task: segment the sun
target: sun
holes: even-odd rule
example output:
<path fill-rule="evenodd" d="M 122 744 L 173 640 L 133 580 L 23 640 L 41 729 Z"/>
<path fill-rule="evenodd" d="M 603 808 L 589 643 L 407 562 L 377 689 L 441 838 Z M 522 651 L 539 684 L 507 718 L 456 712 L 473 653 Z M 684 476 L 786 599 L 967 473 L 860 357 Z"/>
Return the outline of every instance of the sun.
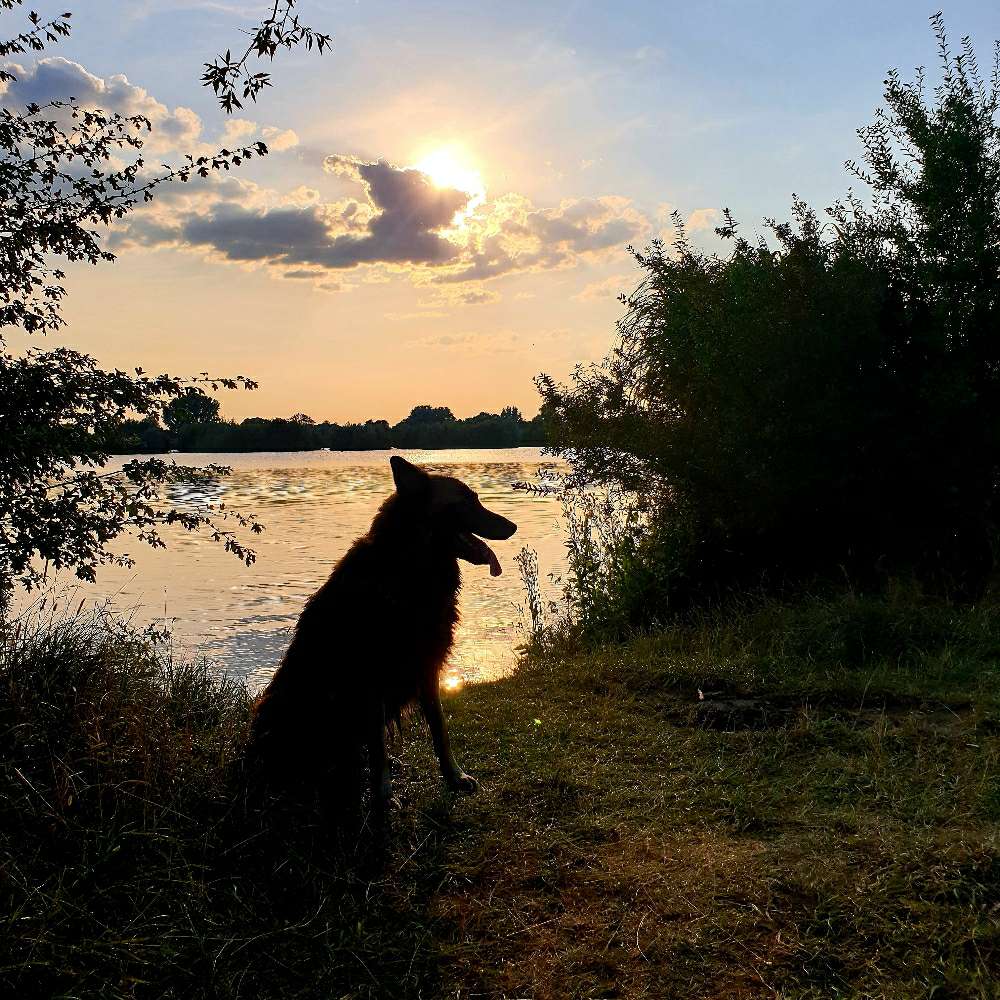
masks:
<path fill-rule="evenodd" d="M 436 187 L 459 190 L 469 195 L 469 201 L 465 208 L 457 215 L 454 221 L 456 225 L 486 200 L 486 191 L 482 176 L 463 149 L 455 144 L 432 149 L 413 164 L 413 168 L 426 175 Z"/>

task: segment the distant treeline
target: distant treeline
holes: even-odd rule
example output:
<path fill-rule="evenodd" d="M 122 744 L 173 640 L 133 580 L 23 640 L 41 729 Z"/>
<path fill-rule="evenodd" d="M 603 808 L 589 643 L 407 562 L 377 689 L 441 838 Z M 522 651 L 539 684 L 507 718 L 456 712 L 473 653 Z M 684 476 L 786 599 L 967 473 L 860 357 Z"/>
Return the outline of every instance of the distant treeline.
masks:
<path fill-rule="evenodd" d="M 162 423 L 154 417 L 125 421 L 111 450 L 120 454 L 167 452 L 174 449 L 184 452 L 306 451 L 326 448 L 339 451 L 403 448 L 495 448 L 544 445 L 546 440 L 541 414 L 527 421 L 515 406 L 507 406 L 498 414 L 485 412 L 463 419 L 456 418 L 448 407 L 416 406 L 406 418 L 392 426 L 387 420 L 369 420 L 362 423 L 318 423 L 304 413 L 287 418 L 248 418 L 238 422 L 221 419 L 217 399 L 197 392 L 175 401 L 165 411 Z"/>

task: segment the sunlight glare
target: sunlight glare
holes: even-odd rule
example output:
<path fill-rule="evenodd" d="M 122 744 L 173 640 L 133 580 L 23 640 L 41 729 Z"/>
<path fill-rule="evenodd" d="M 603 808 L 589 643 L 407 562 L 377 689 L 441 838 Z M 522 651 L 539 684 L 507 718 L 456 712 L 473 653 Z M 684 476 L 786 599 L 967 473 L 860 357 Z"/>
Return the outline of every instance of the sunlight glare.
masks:
<path fill-rule="evenodd" d="M 413 168 L 425 174 L 437 188 L 454 189 L 467 193 L 470 197 L 467 206 L 455 217 L 454 224 L 459 223 L 486 200 L 486 189 L 480 172 L 470 164 L 470 159 L 463 149 L 455 145 L 437 147 L 426 154 L 413 164 Z"/>

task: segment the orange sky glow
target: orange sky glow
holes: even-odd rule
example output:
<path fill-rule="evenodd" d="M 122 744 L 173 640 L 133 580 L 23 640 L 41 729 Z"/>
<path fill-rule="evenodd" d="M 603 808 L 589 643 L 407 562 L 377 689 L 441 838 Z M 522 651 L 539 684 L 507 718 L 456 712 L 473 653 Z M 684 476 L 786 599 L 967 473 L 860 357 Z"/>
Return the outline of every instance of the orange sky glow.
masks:
<path fill-rule="evenodd" d="M 925 63 L 929 53 L 924 17 L 906 17 L 901 0 L 867 12 L 866 33 L 850 30 L 852 14 L 830 5 L 826 30 L 817 33 L 810 4 L 724 5 L 728 36 L 743 40 L 719 60 L 715 24 L 698 6 L 638 4 L 628 17 L 603 4 L 440 4 L 431 18 L 422 4 L 302 0 L 302 16 L 335 36 L 332 52 L 290 54 L 274 61 L 274 88 L 230 118 L 197 83 L 204 62 L 252 23 L 263 5 L 193 0 L 84 4 L 69 40 L 36 60 L 23 56 L 16 83 L 0 86 L 0 104 L 10 107 L 73 95 L 83 104 L 150 118 L 148 163 L 177 163 L 185 155 L 264 140 L 271 152 L 219 177 L 166 189 L 108 234 L 115 264 L 69 269 L 66 333 L 48 338 L 93 353 L 104 364 L 153 372 L 242 374 L 260 381 L 259 391 L 222 394 L 226 417 L 309 415 L 318 420 L 400 419 L 416 404 L 448 405 L 460 417 L 514 403 L 531 416 L 539 404 L 532 380 L 541 371 L 564 379 L 576 364 L 600 360 L 614 341 L 620 293 L 633 291 L 641 273 L 626 248 L 671 235 L 670 211 L 679 211 L 696 246 L 716 248 L 714 229 L 726 204 L 754 237 L 764 217 L 786 218 L 792 190 L 820 208 L 847 189 L 843 160 L 856 153 L 855 129 L 879 102 L 886 66 Z M 955 24 L 992 38 L 989 7 L 956 0 Z"/>

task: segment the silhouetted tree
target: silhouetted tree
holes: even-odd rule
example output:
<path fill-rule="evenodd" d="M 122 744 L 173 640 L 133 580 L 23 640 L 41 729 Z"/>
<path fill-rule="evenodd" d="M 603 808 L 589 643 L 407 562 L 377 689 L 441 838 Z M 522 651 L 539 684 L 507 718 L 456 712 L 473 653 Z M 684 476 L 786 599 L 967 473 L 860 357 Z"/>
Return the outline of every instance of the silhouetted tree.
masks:
<path fill-rule="evenodd" d="M 449 407 L 435 407 L 427 404 L 414 407 L 404 422 L 408 424 L 434 424 L 454 422 L 455 418 Z"/>
<path fill-rule="evenodd" d="M 219 400 L 194 387 L 189 387 L 181 394 L 170 400 L 163 409 L 163 422 L 170 431 L 176 433 L 191 425 L 216 422 L 219 418 L 220 408 Z"/>
<path fill-rule="evenodd" d="M 505 407 L 500 414 L 483 413 L 461 420 L 454 418 L 438 421 L 412 420 L 408 417 L 394 426 L 383 420 L 370 420 L 362 424 L 317 423 L 302 413 L 289 418 L 248 418 L 239 423 L 217 419 L 217 408 L 211 407 L 204 420 L 167 421 L 171 429 L 164 431 L 153 417 L 143 421 L 127 420 L 114 438 L 113 449 L 117 453 L 162 452 L 171 449 L 194 452 L 292 451 L 326 448 L 333 450 L 368 450 L 395 447 L 433 448 L 450 447 L 500 448 L 527 445 L 542 446 L 546 441 L 542 415 L 526 422 L 517 407 Z M 425 407 L 425 411 L 452 414 L 447 407 Z M 174 409 L 185 405 L 187 398 L 182 396 Z M 203 396 L 202 400 L 212 402 L 211 397 Z"/>
<path fill-rule="evenodd" d="M 847 165 L 873 192 L 870 207 L 852 194 L 829 210 L 827 223 L 796 198 L 792 223 L 768 222 L 774 245 L 743 239 L 728 211 L 718 233 L 734 245 L 730 256 L 701 253 L 689 243 L 679 216 L 671 249 L 657 242 L 636 257 L 645 278 L 628 301 L 617 346 L 601 366 L 579 369 L 568 388 L 543 375 L 539 380 L 555 446 L 573 461 L 576 481 L 616 483 L 643 499 L 650 525 L 636 540 L 643 558 L 622 564 L 645 567 L 649 588 L 626 587 L 633 605 L 624 618 L 640 623 L 694 597 L 711 596 L 737 584 L 847 570 L 866 580 L 905 570 L 971 594 L 980 588 L 991 565 L 1000 491 L 1000 61 L 987 84 L 981 77 L 968 38 L 957 55 L 949 49 L 940 15 L 932 19 L 939 46 L 942 81 L 929 93 L 922 70 L 911 84 L 890 72 L 885 85 L 885 106 L 860 132 L 865 163 Z"/>
<path fill-rule="evenodd" d="M 155 195 L 158 186 L 229 169 L 268 151 L 262 142 L 195 158 L 157 174 L 148 171 L 140 149 L 151 122 L 141 116 L 124 116 L 82 107 L 68 94 L 67 99 L 29 105 L 21 111 L 0 108 L 0 577 L 0 596 L 15 580 L 30 588 L 43 580 L 48 569 L 71 568 L 83 579 L 94 579 L 97 567 L 106 562 L 131 563 L 130 555 L 109 550 L 110 542 L 126 530 L 151 546 L 161 546 L 163 525 L 203 528 L 241 558 L 251 562 L 254 553 L 219 523 L 228 516 L 255 531 L 258 524 L 235 513 L 180 510 L 164 499 L 163 486 L 173 481 L 225 474 L 224 468 L 190 469 L 155 460 L 129 462 L 115 475 L 102 471 L 128 420 L 148 433 L 173 399 L 201 394 L 201 387 L 255 387 L 244 377 L 186 379 L 102 370 L 92 358 L 66 348 L 12 352 L 6 345 L 10 329 L 32 334 L 58 330 L 63 324 L 61 304 L 65 294 L 61 261 L 99 263 L 115 259 L 102 245 L 103 230 Z M 25 30 L 0 42 L 0 57 L 42 50 L 70 33 L 70 13 L 46 20 L 30 12 Z M 285 20 L 262 26 L 269 41 L 262 54 L 273 56 L 276 48 L 318 39 Z M 11 67 L 0 70 L 0 84 L 15 80 Z M 22 0 L 0 0 L 0 10 L 12 11 Z"/>
<path fill-rule="evenodd" d="M 148 416 L 141 419 L 127 419 L 122 424 L 108 448 L 112 454 L 165 453 L 171 449 L 173 442 L 170 432 L 163 428 L 154 416 Z"/>

